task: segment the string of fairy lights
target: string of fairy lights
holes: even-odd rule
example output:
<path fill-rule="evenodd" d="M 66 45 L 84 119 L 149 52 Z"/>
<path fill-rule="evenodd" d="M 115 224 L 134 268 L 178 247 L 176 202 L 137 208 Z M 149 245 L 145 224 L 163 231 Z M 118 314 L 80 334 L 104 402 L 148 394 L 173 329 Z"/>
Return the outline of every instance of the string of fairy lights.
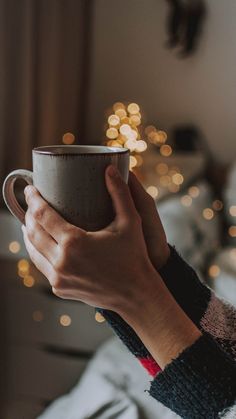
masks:
<path fill-rule="evenodd" d="M 103 144 L 109 147 L 124 147 L 130 149 L 130 170 L 136 172 L 141 171 L 145 161 L 143 157 L 149 146 L 155 146 L 155 149 L 164 160 L 158 163 L 155 168 L 155 172 L 158 183 L 162 188 L 167 188 L 170 193 L 179 193 L 179 192 L 184 181 L 184 177 L 179 168 L 170 163 L 168 158 L 172 156 L 173 150 L 170 144 L 167 144 L 168 140 L 166 132 L 157 128 L 153 125 L 143 126 L 140 106 L 136 103 L 131 103 L 125 104 L 121 102 L 115 102 L 107 119 L 107 124 L 105 130 L 105 137 Z M 31 272 L 31 268 L 29 260 L 25 259 L 20 259 L 17 263 L 17 275 L 24 287 L 31 288 L 35 286 L 37 281 Z M 201 192 L 198 186 L 193 185 L 188 188 L 187 194 L 180 195 L 180 202 L 185 207 L 191 207 L 194 199 L 198 198 Z M 222 211 L 224 206 L 221 200 L 215 198 L 210 208 L 204 208 L 201 215 L 207 221 L 213 220 L 217 212 Z M 236 204 L 229 207 L 228 211 L 230 216 L 235 218 L 235 224 L 228 226 L 228 235 L 232 238 L 236 238 Z M 70 132 L 66 132 L 62 137 L 62 143 L 66 145 L 71 145 L 76 142 L 76 138 L 74 134 Z M 61 326 L 67 327 L 71 325 L 72 321 L 71 317 L 67 314 L 63 314 L 58 317 L 58 321 Z M 214 264 L 209 267 L 208 272 L 210 278 L 217 278 L 222 271 L 218 265 Z M 14 254 L 20 253 L 21 248 L 19 241 L 11 241 L 9 244 L 9 251 Z M 153 185 L 147 185 L 146 190 L 154 199 L 158 199 L 159 191 L 157 186 Z M 39 309 L 32 312 L 32 319 L 36 322 L 42 322 L 45 318 L 44 313 Z M 230 257 L 236 265 L 236 248 L 230 249 Z M 95 318 L 97 322 L 101 323 L 105 320 L 100 313 L 96 313 Z"/>

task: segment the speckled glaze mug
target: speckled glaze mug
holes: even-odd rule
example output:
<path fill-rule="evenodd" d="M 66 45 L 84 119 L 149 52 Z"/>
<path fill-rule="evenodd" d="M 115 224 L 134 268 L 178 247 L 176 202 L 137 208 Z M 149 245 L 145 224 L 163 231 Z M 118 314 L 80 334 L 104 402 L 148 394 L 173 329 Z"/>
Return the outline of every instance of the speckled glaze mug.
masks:
<path fill-rule="evenodd" d="M 128 182 L 129 164 L 129 150 L 122 148 L 99 146 L 71 145 L 57 145 L 34 148 L 32 152 L 33 158 L 33 171 L 19 169 L 10 173 L 5 180 L 3 186 L 3 195 L 6 205 L 13 215 L 19 219 L 21 223 L 25 223 L 25 212 L 17 200 L 14 191 L 14 184 L 16 180 L 20 178 L 25 180 L 29 184 L 33 184 L 37 189 L 45 200 L 69 222 L 88 231 L 95 231 L 103 228 L 111 222 L 114 217 L 113 206 L 105 184 L 105 170 L 107 166 L 111 164 L 116 166 L 124 180 Z"/>

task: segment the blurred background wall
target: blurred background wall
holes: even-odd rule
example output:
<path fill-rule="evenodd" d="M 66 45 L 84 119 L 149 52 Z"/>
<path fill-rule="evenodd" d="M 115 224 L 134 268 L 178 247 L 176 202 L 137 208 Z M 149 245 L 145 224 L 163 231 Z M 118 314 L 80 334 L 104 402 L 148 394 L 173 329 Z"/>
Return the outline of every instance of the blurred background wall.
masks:
<path fill-rule="evenodd" d="M 235 159 L 236 120 L 235 115 L 236 93 L 236 78 L 235 74 L 236 64 L 235 26 L 236 6 L 235 0 L 206 0 L 207 16 L 199 46 L 194 56 L 180 60 L 178 53 L 165 47 L 167 38 L 166 27 L 168 4 L 163 0 L 129 0 L 128 5 L 126 0 L 96 0 L 94 5 L 92 72 L 88 120 L 93 122 L 87 126 L 87 138 L 91 141 L 97 141 L 102 130 L 102 125 L 104 109 L 115 101 L 125 99 L 135 101 L 141 105 L 149 123 L 157 122 L 168 131 L 177 124 L 193 123 L 200 128 L 212 152 L 217 159 L 227 162 Z"/>
<path fill-rule="evenodd" d="M 0 180 L 12 169 L 19 167 L 31 168 L 31 149 L 36 145 L 61 143 L 62 135 L 66 132 L 73 132 L 77 143 L 99 143 L 103 138 L 104 111 L 118 100 L 136 101 L 140 104 L 147 123 L 157 123 L 169 133 L 174 125 L 192 123 L 200 129 L 215 158 L 227 163 L 233 160 L 236 128 L 235 110 L 236 96 L 236 55 L 234 37 L 236 6 L 235 0 L 206 0 L 207 12 L 203 35 L 196 53 L 185 59 L 179 58 L 178 51 L 166 48 L 168 4 L 165 0 L 129 0 L 128 5 L 126 0 L 70 0 L 66 2 L 62 0 L 34 0 L 0 0 Z"/>

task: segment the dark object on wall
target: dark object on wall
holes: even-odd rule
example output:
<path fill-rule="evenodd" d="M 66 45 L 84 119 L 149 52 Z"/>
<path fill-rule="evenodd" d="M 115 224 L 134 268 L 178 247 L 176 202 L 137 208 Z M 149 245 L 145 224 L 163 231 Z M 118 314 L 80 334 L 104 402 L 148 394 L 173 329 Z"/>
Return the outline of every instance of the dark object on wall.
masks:
<path fill-rule="evenodd" d="M 186 152 L 190 152 L 198 150 L 201 146 L 201 136 L 199 131 L 195 126 L 189 125 L 182 125 L 184 126 L 179 126 L 174 129 L 173 130 L 173 146 L 176 151 Z"/>
<path fill-rule="evenodd" d="M 197 47 L 199 42 L 200 36 L 202 32 L 203 23 L 206 15 L 206 8 L 204 0 L 165 0 L 169 3 L 170 11 L 167 22 L 167 27 L 169 38 L 167 44 L 168 48 L 173 48 L 179 46 L 181 47 L 181 56 L 184 57 L 188 56 L 194 53 Z"/>

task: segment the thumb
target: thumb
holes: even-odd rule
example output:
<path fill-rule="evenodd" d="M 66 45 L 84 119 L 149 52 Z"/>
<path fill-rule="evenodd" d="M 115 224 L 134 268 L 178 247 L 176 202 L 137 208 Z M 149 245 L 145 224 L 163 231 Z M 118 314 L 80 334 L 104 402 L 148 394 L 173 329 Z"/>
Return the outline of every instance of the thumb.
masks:
<path fill-rule="evenodd" d="M 116 215 L 117 219 L 125 219 L 127 220 L 134 216 L 137 212 L 134 203 L 128 186 L 122 178 L 118 170 L 115 166 L 110 165 L 106 170 L 105 175 L 106 185 L 109 193 L 111 197 Z"/>

